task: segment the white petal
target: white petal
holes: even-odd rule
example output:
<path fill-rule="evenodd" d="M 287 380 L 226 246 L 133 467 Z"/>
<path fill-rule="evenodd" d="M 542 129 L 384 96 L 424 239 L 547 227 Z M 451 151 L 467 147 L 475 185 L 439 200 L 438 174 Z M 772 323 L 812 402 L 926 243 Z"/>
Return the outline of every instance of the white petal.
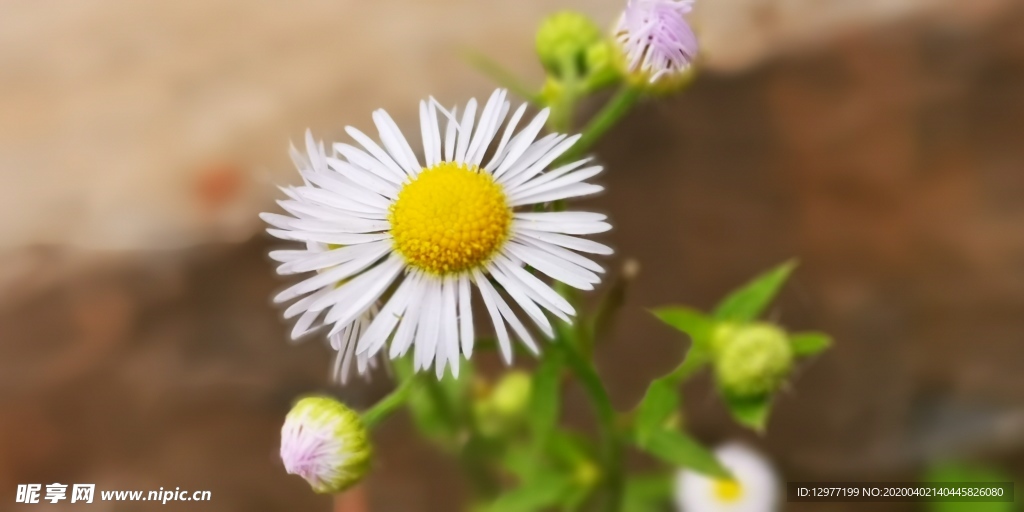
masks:
<path fill-rule="evenodd" d="M 449 162 L 453 161 L 455 154 L 456 141 L 458 136 L 457 108 L 453 108 L 449 114 L 445 137 L 445 155 L 444 160 Z"/>
<path fill-rule="evenodd" d="M 527 181 L 543 171 L 549 165 L 579 140 L 580 135 L 574 135 L 560 142 L 553 148 L 547 151 L 545 154 L 523 171 L 519 172 L 510 171 L 505 177 L 507 186 L 511 187 L 515 187 Z"/>
<path fill-rule="evenodd" d="M 422 307 L 424 311 L 414 342 L 414 360 L 416 370 L 424 370 L 430 367 L 436 353 L 440 323 L 439 318 L 441 302 L 440 291 L 440 281 L 436 279 L 425 278 L 426 284 L 425 294 L 422 301 Z"/>
<path fill-rule="evenodd" d="M 502 160 L 500 164 L 493 174 L 496 178 L 505 172 L 516 163 L 518 159 L 522 156 L 535 140 L 537 135 L 543 127 L 549 115 L 549 109 L 544 108 L 531 122 L 531 123 L 512 139 L 508 147 L 507 153 Z"/>
<path fill-rule="evenodd" d="M 421 134 L 423 142 L 425 166 L 430 168 L 440 162 L 440 149 L 441 145 L 440 134 L 438 127 L 436 115 L 436 111 L 432 103 L 420 101 L 420 112 Z"/>
<path fill-rule="evenodd" d="M 418 277 L 407 276 L 374 319 L 359 341 L 357 352 L 372 357 L 382 348 L 404 314 L 409 303 L 409 299 L 419 283 Z"/>
<path fill-rule="evenodd" d="M 347 324 L 372 306 L 375 302 L 393 282 L 404 266 L 402 258 L 397 255 L 392 255 L 388 259 L 348 282 L 310 306 L 311 310 L 321 309 L 332 303 L 331 295 L 337 294 L 339 299 L 343 298 L 344 307 L 340 307 L 342 300 L 335 302 L 324 321 L 338 325 Z"/>
<path fill-rule="evenodd" d="M 386 233 L 357 234 L 343 233 L 330 233 L 295 231 L 288 231 L 273 229 L 267 229 L 266 231 L 273 236 L 285 240 L 312 242 L 318 242 L 326 244 L 341 245 L 354 245 L 392 238 L 390 234 Z"/>
<path fill-rule="evenodd" d="M 566 234 L 577 235 L 603 233 L 611 229 L 611 224 L 602 221 L 596 222 L 544 222 L 517 220 L 513 220 L 512 229 L 516 232 L 524 230 L 561 233 Z"/>
<path fill-rule="evenodd" d="M 526 237 L 516 236 L 514 239 L 519 243 L 539 249 L 559 258 L 575 264 L 579 266 L 597 273 L 604 273 L 604 268 L 590 259 L 558 246 L 553 244 Z"/>
<path fill-rule="evenodd" d="M 327 159 L 329 166 L 334 170 L 348 178 L 363 187 L 383 196 L 394 199 L 398 196 L 399 186 L 392 182 L 382 179 L 372 172 L 340 159 L 331 157 Z"/>
<path fill-rule="evenodd" d="M 531 231 L 524 231 L 516 234 L 520 235 L 577 251 L 594 254 L 605 255 L 610 255 L 614 253 L 613 249 L 605 245 L 589 240 L 556 233 L 551 233 Z"/>
<path fill-rule="evenodd" d="M 600 282 L 599 276 L 572 263 L 556 258 L 545 252 L 531 247 L 526 247 L 513 241 L 505 245 L 508 251 L 527 264 L 552 278 L 582 290 L 593 290 L 593 284 Z"/>
<path fill-rule="evenodd" d="M 523 103 L 516 111 L 506 126 L 504 133 L 491 160 L 483 167 L 493 172 L 495 166 L 500 164 L 505 155 L 505 150 L 510 139 L 515 129 L 526 110 L 527 104 Z"/>
<path fill-rule="evenodd" d="M 475 269 L 472 272 L 474 282 L 479 289 L 486 308 L 490 316 L 495 329 L 495 332 L 498 342 L 500 353 L 504 362 L 508 365 L 512 364 L 513 356 L 509 336 L 497 305 L 497 301 L 500 300 L 495 289 L 479 271 Z"/>
<path fill-rule="evenodd" d="M 455 161 L 460 162 L 465 162 L 468 148 L 471 141 L 477 106 L 477 102 L 475 98 L 471 98 L 468 102 L 460 124 L 455 154 Z"/>
<path fill-rule="evenodd" d="M 554 333 L 550 322 L 535 302 L 529 298 L 525 290 L 525 286 L 505 275 L 503 271 L 492 262 L 487 268 L 490 273 L 521 308 L 527 314 L 548 338 L 553 337 Z"/>
<path fill-rule="evenodd" d="M 483 154 L 492 141 L 500 113 L 504 104 L 504 91 L 500 89 L 491 94 L 483 110 L 475 133 L 468 149 L 465 161 L 478 166 L 483 157 Z"/>
<path fill-rule="evenodd" d="M 453 376 L 457 378 L 459 371 L 459 339 L 456 300 L 456 289 L 457 285 L 455 279 L 449 276 L 445 278 L 442 287 L 441 326 L 439 344 L 445 347 L 444 352 L 452 369 Z"/>
<path fill-rule="evenodd" d="M 367 254 L 362 257 L 326 271 L 296 284 L 283 291 L 273 298 L 275 303 L 284 302 L 340 281 L 360 272 L 390 250 L 386 245 Z"/>
<path fill-rule="evenodd" d="M 589 162 L 592 159 L 588 157 L 559 167 L 548 171 L 526 182 L 515 187 L 511 187 L 507 188 L 510 194 L 520 193 L 553 180 L 566 174 L 576 169 Z M 593 166 L 585 169 L 590 169 L 597 168 L 599 173 L 602 166 Z M 579 171 L 582 172 L 584 168 Z"/>
<path fill-rule="evenodd" d="M 306 251 L 306 257 L 283 264 L 278 267 L 278 273 L 284 275 L 324 269 L 362 258 L 372 257 L 374 261 L 390 248 L 391 240 L 384 240 L 378 242 L 374 242 L 352 246 L 346 246 L 325 251 Z"/>
<path fill-rule="evenodd" d="M 389 167 L 376 158 L 360 149 L 348 144 L 340 143 L 334 143 L 333 149 L 346 158 L 352 165 L 365 169 L 380 178 L 395 184 L 401 184 L 407 176 L 397 166 L 393 169 Z"/>
<path fill-rule="evenodd" d="M 358 215 L 363 217 L 370 215 L 383 218 L 386 214 L 386 210 L 369 206 L 352 200 L 328 190 L 314 187 L 305 186 L 294 189 L 300 199 L 330 207 L 340 210 L 339 213 L 348 213 L 354 216 Z"/>
<path fill-rule="evenodd" d="M 517 174 L 541 158 L 549 151 L 565 139 L 566 135 L 555 133 L 551 133 L 542 137 L 529 145 L 525 151 L 519 156 L 515 162 L 503 170 L 499 167 L 495 174 L 496 178 L 501 177 L 496 180 L 504 184 L 510 176 Z M 505 160 L 501 167 L 505 167 L 509 160 Z M 512 144 L 516 144 L 516 139 L 513 139 Z"/>
<path fill-rule="evenodd" d="M 387 209 L 390 204 L 389 200 L 360 185 L 346 176 L 328 169 L 322 172 L 305 171 L 301 174 L 312 183 L 322 188 L 343 196 L 352 201 L 377 209 Z"/>
<path fill-rule="evenodd" d="M 509 200 L 509 205 L 513 207 L 540 203 L 594 194 L 604 190 L 603 186 L 581 183 L 572 185 L 544 193 L 533 194 L 513 200 Z"/>
<path fill-rule="evenodd" d="M 503 317 L 507 321 L 522 343 L 535 355 L 539 355 L 539 349 L 527 330 L 504 300 L 497 293 L 495 296 L 498 308 Z"/>
<path fill-rule="evenodd" d="M 284 319 L 288 319 L 307 311 L 309 306 L 329 291 L 329 289 L 322 289 L 318 291 L 300 299 L 286 309 L 283 315 Z"/>
<path fill-rule="evenodd" d="M 514 278 L 522 284 L 525 292 L 535 301 L 566 322 L 570 321 L 569 316 L 575 316 L 575 310 L 568 301 L 549 286 L 516 263 L 503 256 L 499 256 L 495 261 L 505 272 L 510 278 Z"/>
<path fill-rule="evenodd" d="M 375 158 L 386 167 L 397 177 L 403 177 L 407 175 L 390 156 L 378 145 L 369 137 L 354 127 L 346 126 L 345 131 L 357 142 L 361 145 Z"/>
<path fill-rule="evenodd" d="M 588 212 L 565 211 L 559 212 L 530 212 L 516 213 L 515 218 L 529 221 L 548 222 L 568 222 L 572 223 L 587 222 L 597 222 L 606 220 L 607 216 L 603 214 Z"/>
<path fill-rule="evenodd" d="M 380 109 L 373 113 L 372 117 L 377 127 L 382 141 L 389 152 L 398 164 L 410 175 L 415 175 L 421 167 L 417 159 L 408 142 L 397 125 L 385 110 Z"/>
<path fill-rule="evenodd" d="M 599 166 L 585 168 L 565 176 L 558 179 L 542 182 L 548 173 L 514 188 L 510 187 L 510 191 L 509 195 L 510 199 L 515 200 L 520 198 L 559 190 L 570 186 L 588 179 L 600 173 L 603 169 Z"/>
<path fill-rule="evenodd" d="M 467 359 L 471 358 L 474 342 L 474 328 L 473 324 L 471 295 L 470 278 L 464 274 L 459 276 L 458 287 L 459 285 L 459 296 L 458 294 L 459 308 L 460 332 L 462 352 Z"/>
<path fill-rule="evenodd" d="M 419 307 L 407 307 L 393 338 L 389 352 L 389 357 L 393 359 L 404 356 L 413 342 L 416 333 L 423 308 Z M 422 274 L 414 270 L 407 279 L 416 279 L 409 292 L 409 305 L 422 304 L 422 299 L 426 292 L 427 284 L 422 278 Z"/>

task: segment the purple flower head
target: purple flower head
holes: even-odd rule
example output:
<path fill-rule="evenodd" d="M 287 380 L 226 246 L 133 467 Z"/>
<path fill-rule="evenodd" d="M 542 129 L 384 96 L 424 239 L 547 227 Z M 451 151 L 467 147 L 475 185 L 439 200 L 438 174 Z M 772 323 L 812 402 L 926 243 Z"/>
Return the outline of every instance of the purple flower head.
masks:
<path fill-rule="evenodd" d="M 627 69 L 631 72 L 649 76 L 649 81 L 653 83 L 664 77 L 681 73 L 689 68 L 698 51 L 698 43 L 696 37 L 683 15 L 692 11 L 693 0 L 629 0 L 615 30 L 615 37 L 624 53 Z"/>

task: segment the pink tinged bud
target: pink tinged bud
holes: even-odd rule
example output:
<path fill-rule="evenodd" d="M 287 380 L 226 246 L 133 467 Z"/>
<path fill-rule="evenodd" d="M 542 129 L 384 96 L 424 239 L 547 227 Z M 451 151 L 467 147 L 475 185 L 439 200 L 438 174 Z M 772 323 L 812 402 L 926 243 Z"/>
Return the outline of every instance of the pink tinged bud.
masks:
<path fill-rule="evenodd" d="M 626 68 L 630 73 L 641 74 L 651 83 L 682 73 L 689 69 L 698 52 L 698 44 L 695 34 L 683 16 L 692 10 L 693 0 L 630 0 L 615 29 L 615 37 L 624 56 Z"/>
<path fill-rule="evenodd" d="M 325 397 L 308 397 L 299 401 L 287 415 L 283 426 L 280 454 L 287 473 L 303 477 L 317 493 L 339 493 L 359 482 L 368 472 L 372 454 L 368 433 L 359 415 L 338 401 Z"/>

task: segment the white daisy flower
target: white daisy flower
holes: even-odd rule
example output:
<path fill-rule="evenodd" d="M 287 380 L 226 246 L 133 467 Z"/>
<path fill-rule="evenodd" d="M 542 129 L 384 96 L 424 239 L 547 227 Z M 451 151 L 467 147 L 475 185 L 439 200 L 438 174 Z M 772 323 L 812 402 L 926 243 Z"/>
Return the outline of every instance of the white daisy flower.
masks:
<path fill-rule="evenodd" d="M 329 336 L 330 346 L 336 351 L 336 355 L 332 373 L 335 379 L 343 385 L 347 383 L 354 362 L 359 374 L 368 377 L 368 372 L 377 366 L 374 358 L 370 358 L 363 354 L 355 354 L 355 346 L 359 336 L 369 325 L 378 309 L 375 304 L 353 322 Z M 313 144 L 311 134 L 307 133 L 307 155 L 302 154 L 292 147 L 290 152 L 293 162 L 302 174 L 306 187 L 312 184 L 308 176 L 312 174 L 332 174 L 326 164 L 326 155 L 322 144 Z M 309 240 L 304 251 L 285 250 L 271 252 L 270 257 L 283 263 L 278 269 L 279 273 L 286 274 L 301 272 L 303 267 L 288 265 L 293 261 L 306 257 L 313 253 L 324 253 L 332 250 L 329 244 Z M 314 324 L 319 316 L 318 312 L 304 310 L 306 303 L 300 300 L 285 311 L 285 318 L 291 318 L 301 314 L 292 331 L 292 338 L 297 339 L 304 334 L 317 328 Z M 306 208 L 286 208 L 297 219 L 313 221 L 318 220 Z M 291 199 L 297 198 L 296 187 L 281 188 Z M 273 219 L 275 214 L 263 214 L 265 219 L 269 216 Z"/>
<path fill-rule="evenodd" d="M 778 476 L 768 461 L 756 451 L 743 444 L 731 443 L 719 447 L 714 451 L 720 463 L 732 473 L 734 480 L 723 480 L 713 479 L 690 470 L 681 470 L 676 478 L 675 492 L 677 508 L 680 512 L 772 512 L 778 510 L 780 496 Z"/>
<path fill-rule="evenodd" d="M 546 337 L 554 334 L 546 312 L 567 322 L 575 313 L 573 306 L 524 266 L 579 289 L 590 290 L 600 281 L 601 266 L 578 253 L 611 254 L 610 247 L 578 237 L 610 230 L 603 214 L 533 211 L 533 205 L 593 194 L 603 188 L 584 181 L 601 172 L 601 166 L 587 166 L 586 158 L 548 171 L 548 167 L 580 138 L 555 133 L 537 138 L 549 115 L 546 108 L 516 133 L 527 106 L 520 106 L 501 130 L 510 109 L 504 89 L 492 94 L 477 117 L 478 103 L 471 99 L 460 117 L 439 107 L 433 100 L 420 102 L 421 135 L 424 149 L 422 163 L 390 116 L 381 109 L 372 114 L 383 146 L 352 126 L 345 129 L 358 145 L 335 143 L 331 157 L 307 134 L 308 166 L 304 157 L 297 160 L 306 185 L 284 189 L 289 198 L 278 202 L 291 216 L 266 213 L 260 216 L 272 226 L 267 232 L 278 238 L 305 243 L 305 249 L 273 252 L 280 274 L 317 272 L 274 297 L 276 302 L 298 300 L 287 309 L 285 317 L 300 316 L 291 335 L 295 338 L 321 325 L 330 325 L 329 337 L 348 331 L 356 359 L 373 357 L 390 342 L 388 353 L 393 359 L 413 350 L 416 370 L 434 367 L 439 378 L 449 364 L 457 377 L 459 356 L 471 357 L 475 335 L 471 304 L 474 286 L 484 303 L 505 362 L 511 362 L 513 352 L 508 327 L 523 344 L 536 354 L 538 346 L 505 297 L 520 308 Z M 368 327 L 355 322 L 373 316 Z M 379 315 L 370 313 L 379 302 Z"/>

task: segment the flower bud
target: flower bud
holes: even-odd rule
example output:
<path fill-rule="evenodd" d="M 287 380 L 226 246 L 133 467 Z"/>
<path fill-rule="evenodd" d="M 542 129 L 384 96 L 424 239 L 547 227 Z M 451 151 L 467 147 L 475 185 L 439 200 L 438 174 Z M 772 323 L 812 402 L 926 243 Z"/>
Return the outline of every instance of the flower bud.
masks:
<path fill-rule="evenodd" d="M 596 91 L 612 84 L 619 80 L 621 74 L 616 62 L 617 52 L 611 42 L 603 40 L 590 45 L 587 49 L 585 55 L 585 67 L 588 73 L 586 81 L 588 91 Z"/>
<path fill-rule="evenodd" d="M 536 36 L 536 50 L 544 67 L 553 75 L 560 77 L 566 72 L 563 68 L 567 63 L 577 67 L 576 72 L 581 75 L 587 73 L 584 68 L 586 52 L 589 47 L 601 39 L 601 32 L 597 25 L 586 16 L 578 12 L 566 10 L 553 14 L 542 21 Z"/>
<path fill-rule="evenodd" d="M 629 82 L 651 94 L 666 94 L 677 91 L 690 82 L 694 75 L 692 65 L 698 53 L 698 40 L 684 16 L 691 11 L 693 0 L 629 0 L 615 28 L 614 34 L 618 49 L 618 62 Z"/>
<path fill-rule="evenodd" d="M 326 397 L 307 397 L 298 401 L 286 417 L 282 432 L 280 455 L 288 473 L 298 475 L 305 479 L 316 493 L 339 493 L 359 482 L 368 472 L 372 454 L 368 431 L 357 413 L 336 400 Z"/>
<path fill-rule="evenodd" d="M 484 434 L 497 435 L 520 423 L 524 416 L 530 401 L 532 392 L 532 380 L 528 373 L 520 371 L 511 371 L 501 378 L 485 397 L 474 404 L 474 410 L 479 425 Z"/>
<path fill-rule="evenodd" d="M 718 382 L 722 389 L 731 395 L 742 398 L 751 398 L 765 396 L 775 391 L 788 375 L 792 365 L 793 355 L 791 347 L 785 332 L 772 324 L 756 323 L 755 324 L 735 326 L 731 325 L 720 326 L 716 331 L 713 340 L 713 346 L 715 353 L 715 369 Z"/>

